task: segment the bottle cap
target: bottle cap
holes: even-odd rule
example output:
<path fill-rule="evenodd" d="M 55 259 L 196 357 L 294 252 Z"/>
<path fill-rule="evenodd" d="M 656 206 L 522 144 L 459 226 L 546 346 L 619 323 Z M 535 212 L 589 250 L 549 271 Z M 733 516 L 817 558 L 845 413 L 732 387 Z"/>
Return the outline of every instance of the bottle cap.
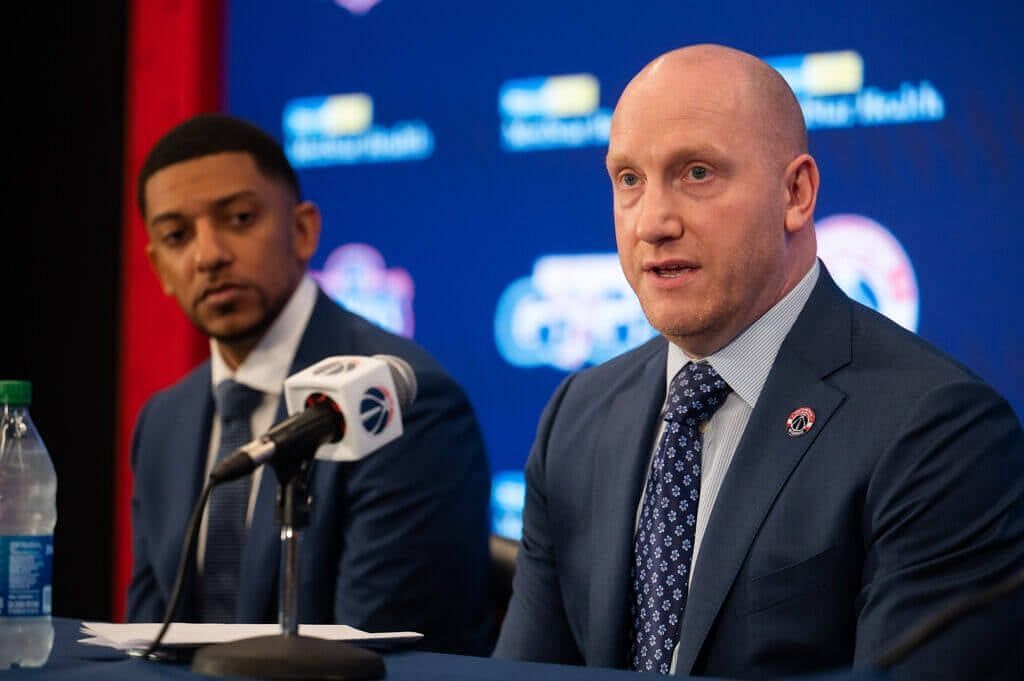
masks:
<path fill-rule="evenodd" d="M 21 405 L 28 406 L 31 402 L 31 383 L 28 381 L 10 380 L 0 380 L 0 404 L 13 405 Z"/>

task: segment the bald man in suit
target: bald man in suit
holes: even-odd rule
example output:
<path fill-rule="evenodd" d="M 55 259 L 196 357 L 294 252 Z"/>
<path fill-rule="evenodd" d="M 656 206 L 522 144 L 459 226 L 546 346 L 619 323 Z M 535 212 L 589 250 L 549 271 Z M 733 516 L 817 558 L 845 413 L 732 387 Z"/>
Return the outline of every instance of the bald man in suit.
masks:
<path fill-rule="evenodd" d="M 974 590 L 996 583 L 1024 566 L 1024 433 L 1009 404 L 972 373 L 914 335 L 844 296 L 817 258 L 813 215 L 820 181 L 798 103 L 780 74 L 753 56 L 722 46 L 700 45 L 669 52 L 650 63 L 626 86 L 613 115 L 607 161 L 613 196 L 617 245 L 624 273 L 660 337 L 607 363 L 566 378 L 544 411 L 526 469 L 527 496 L 514 591 L 495 654 L 502 657 L 731 678 L 770 678 L 850 666 L 868 666 L 913 625 Z M 892 671 L 900 679 L 1017 678 L 1024 665 L 1018 637 L 1024 596 L 1017 591 L 978 616 L 965 617 L 913 652 Z"/>

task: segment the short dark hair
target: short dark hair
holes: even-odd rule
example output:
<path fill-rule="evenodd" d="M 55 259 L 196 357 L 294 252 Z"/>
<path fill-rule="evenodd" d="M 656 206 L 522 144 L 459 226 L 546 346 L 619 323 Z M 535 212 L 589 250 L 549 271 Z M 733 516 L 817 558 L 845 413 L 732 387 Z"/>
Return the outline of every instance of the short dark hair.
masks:
<path fill-rule="evenodd" d="M 243 152 L 251 155 L 260 171 L 269 177 L 282 180 L 294 191 L 296 200 L 301 200 L 301 192 L 298 180 L 279 143 L 263 130 L 249 122 L 232 116 L 216 113 L 209 113 L 195 116 L 178 125 L 162 136 L 148 153 L 138 177 L 137 188 L 137 199 L 140 212 L 144 219 L 146 215 L 145 194 L 145 183 L 157 172 L 171 165 L 209 155 L 227 152 Z"/>

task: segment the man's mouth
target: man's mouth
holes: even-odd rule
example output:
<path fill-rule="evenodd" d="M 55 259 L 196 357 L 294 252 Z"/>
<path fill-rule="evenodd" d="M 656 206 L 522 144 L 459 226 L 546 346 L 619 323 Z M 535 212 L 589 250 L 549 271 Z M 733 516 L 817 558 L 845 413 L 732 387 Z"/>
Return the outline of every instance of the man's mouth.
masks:
<path fill-rule="evenodd" d="M 242 287 L 236 284 L 221 284 L 206 288 L 202 293 L 200 297 L 200 302 L 204 301 L 214 303 L 227 301 L 232 298 L 240 291 Z"/>
<path fill-rule="evenodd" d="M 698 267 L 680 264 L 672 264 L 668 265 L 651 267 L 650 270 L 658 277 L 667 279 L 678 278 L 689 272 L 697 269 Z"/>

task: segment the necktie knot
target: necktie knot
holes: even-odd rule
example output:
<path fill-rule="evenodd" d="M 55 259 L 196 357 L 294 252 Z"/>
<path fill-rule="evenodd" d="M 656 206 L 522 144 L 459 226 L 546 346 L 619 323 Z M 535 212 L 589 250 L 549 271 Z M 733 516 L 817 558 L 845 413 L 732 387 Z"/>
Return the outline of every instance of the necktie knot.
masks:
<path fill-rule="evenodd" d="M 665 421 L 694 425 L 708 421 L 722 404 L 730 391 L 730 387 L 719 375 L 711 365 L 706 362 L 690 362 L 676 374 L 670 385 L 664 416 Z"/>
<path fill-rule="evenodd" d="M 248 420 L 262 399 L 264 393 L 230 379 L 219 382 L 215 389 L 214 394 L 218 412 L 222 421 Z"/>

